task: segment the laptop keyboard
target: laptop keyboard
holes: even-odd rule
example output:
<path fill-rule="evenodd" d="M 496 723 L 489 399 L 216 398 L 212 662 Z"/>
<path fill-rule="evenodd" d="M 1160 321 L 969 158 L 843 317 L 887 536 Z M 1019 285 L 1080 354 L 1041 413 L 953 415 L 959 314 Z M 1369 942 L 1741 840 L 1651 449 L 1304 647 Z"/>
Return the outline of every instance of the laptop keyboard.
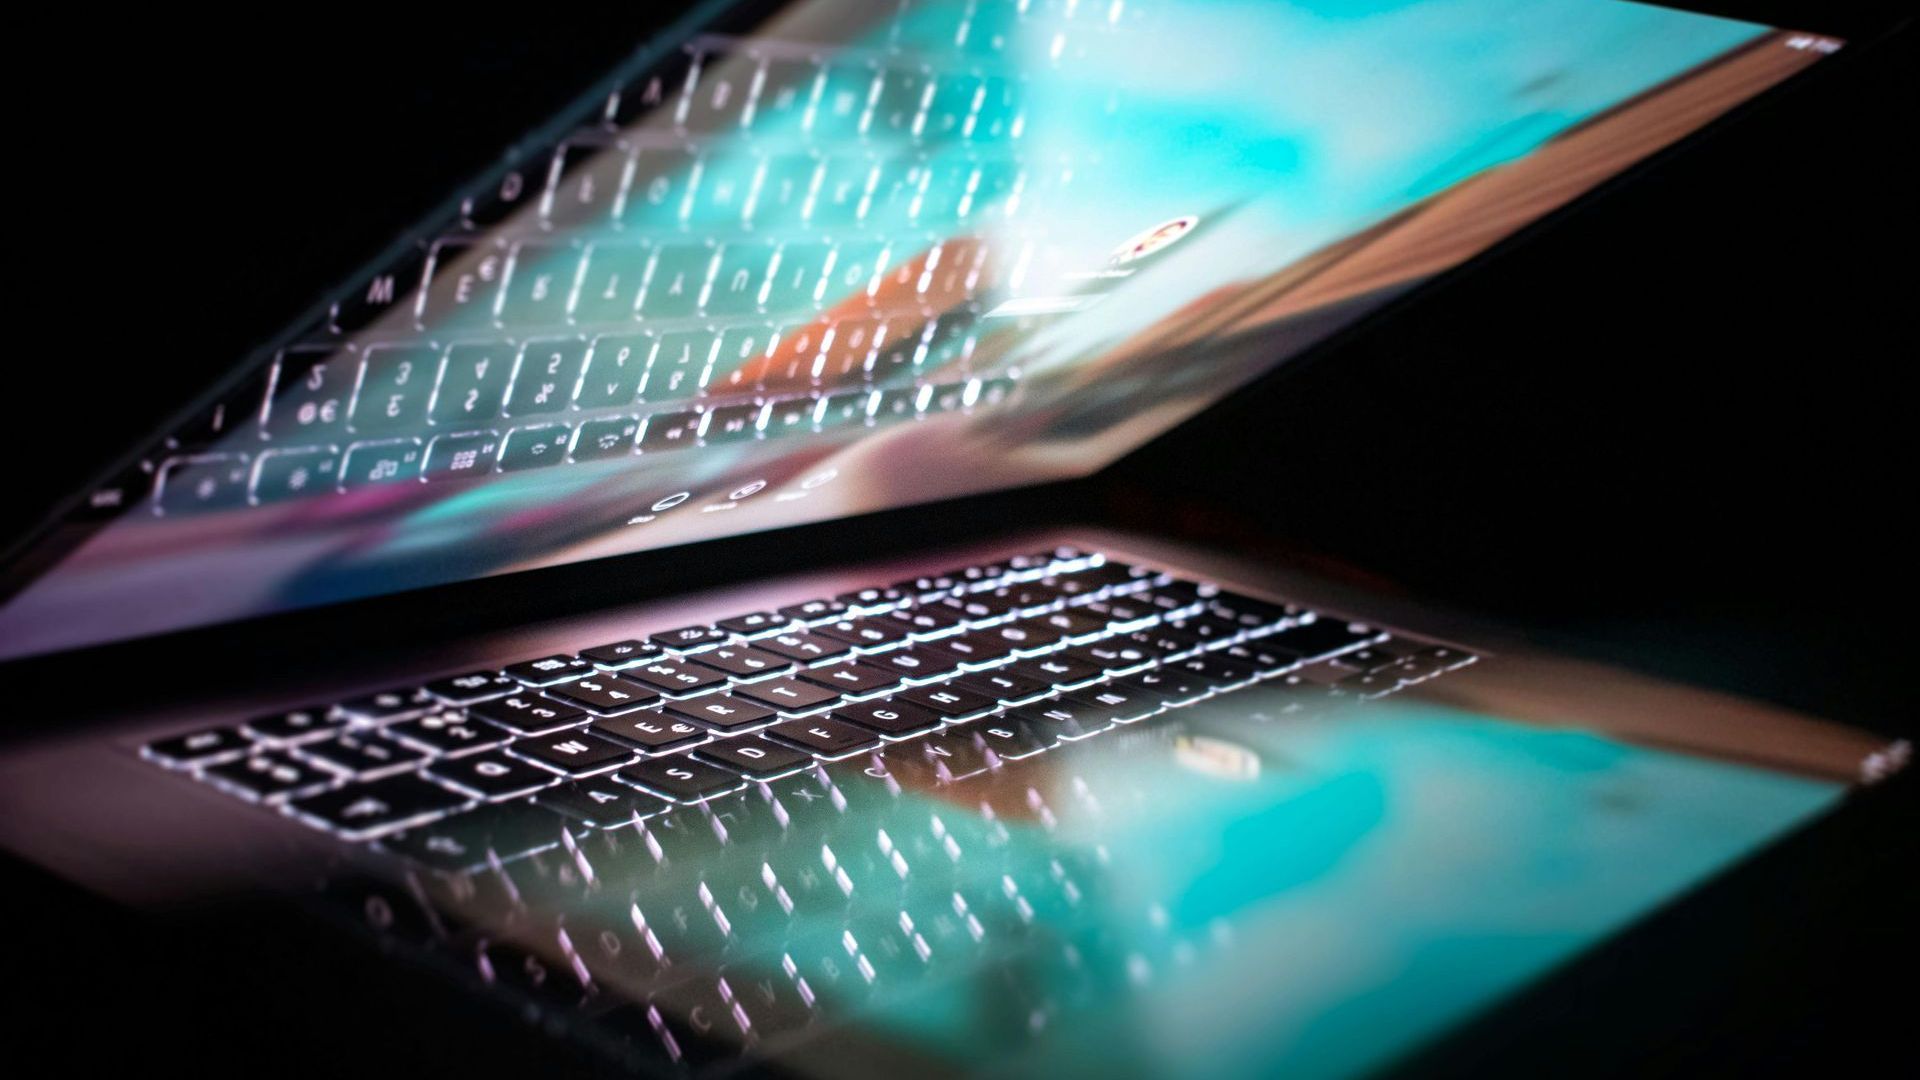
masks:
<path fill-rule="evenodd" d="M 721 1073 L 864 1030 L 877 1015 L 956 980 L 988 978 L 1016 1005 L 1008 1047 L 1042 1035 L 1047 1020 L 1232 942 L 1225 923 L 1200 942 L 1168 938 L 1168 954 L 1119 954 L 1098 929 L 1129 909 L 1140 926 L 1154 926 L 1177 897 L 1111 896 L 1098 833 L 1080 831 L 1033 847 L 1032 828 L 1051 836 L 1055 799 L 1076 799 L 1076 814 L 1154 799 L 1153 784 L 1123 763 L 1151 739 L 1208 773 L 1248 777 L 1231 716 L 1308 722 L 1343 704 L 1390 695 L 1476 661 L 1475 655 L 1065 546 L 689 627 L 636 626 L 631 637 L 472 670 L 147 743 L 146 758 L 339 839 L 411 884 L 399 890 L 352 872 L 328 891 L 388 937 L 407 927 L 421 958 L 447 964 L 636 1067 L 648 1062 Z M 1087 1003 L 1061 998 L 1061 985 L 1087 987 Z M 1245 693 L 1248 709 L 1207 708 Z"/>
<path fill-rule="evenodd" d="M 323 316 L 91 498 L 81 513 L 99 520 L 141 503 L 162 517 L 281 503 L 406 484 L 444 485 L 557 466 L 628 461 L 695 448 L 822 435 L 996 408 L 1017 390 L 1020 369 L 979 349 L 987 296 L 1049 264 L 1045 209 L 1098 162 L 1029 158 L 1024 135 L 1026 90 L 999 24 L 1026 26 L 1041 13 L 1013 1 L 953 7 L 949 26 L 906 4 L 892 43 L 865 48 L 766 38 L 701 37 L 580 116 L 574 129 L 465 199 L 396 258 L 345 290 Z M 1113 19 L 1082 17 L 1085 33 L 1118 33 Z"/>
<path fill-rule="evenodd" d="M 370 841 L 437 870 L 459 870 L 556 844 L 565 827 L 624 827 L 830 762 L 878 754 L 924 762 L 943 782 L 1075 742 L 1246 686 L 1276 680 L 1308 692 L 1364 698 L 1381 696 L 1473 660 L 1456 648 L 1420 643 L 1079 550 L 1059 549 L 692 626 L 640 632 L 632 638 L 469 672 L 159 740 L 143 747 L 145 757 L 351 841 Z M 515 812 L 525 819 L 526 848 L 507 843 L 488 830 Z"/>

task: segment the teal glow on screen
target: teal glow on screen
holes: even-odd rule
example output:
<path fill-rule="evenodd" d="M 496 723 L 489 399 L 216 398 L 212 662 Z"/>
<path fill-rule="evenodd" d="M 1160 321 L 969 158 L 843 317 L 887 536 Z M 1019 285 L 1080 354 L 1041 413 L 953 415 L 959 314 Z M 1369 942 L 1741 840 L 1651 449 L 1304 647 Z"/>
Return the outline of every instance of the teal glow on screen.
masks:
<path fill-rule="evenodd" d="M 0 607 L 0 656 L 16 655 L 1086 476 L 1806 64 L 1815 55 L 1763 26 L 1611 0 L 1424 0 L 1402 3 L 1285 3 L 1220 0 L 921 0 L 900 5 L 804 0 L 740 37 L 695 36 L 663 69 L 636 68 L 616 100 L 648 105 L 614 115 L 597 99 L 558 144 L 530 149 L 508 210 L 422 226 L 424 266 L 343 287 L 394 301 L 362 325 L 302 325 L 240 385 L 217 439 L 176 433 L 151 449 L 151 490 Z"/>
<path fill-rule="evenodd" d="M 1223 746 L 1258 770 L 1231 780 L 1172 749 L 1090 743 L 1056 784 L 1039 786 L 1058 824 L 1008 823 L 1006 872 L 1034 898 L 1036 924 L 1056 930 L 1058 946 L 1013 973 L 961 981 L 882 1010 L 870 1024 L 956 1067 L 1022 1075 L 1354 1076 L 1389 1065 L 1834 804 L 1845 786 L 1626 744 L 1581 731 L 1540 729 L 1424 705 L 1383 706 L 1322 717 L 1259 721 L 1260 691 L 1248 703 L 1194 708 L 1198 732 L 1214 725 Z M 970 852 L 991 842 L 992 826 L 947 809 L 944 819 Z M 1005 1047 L 1025 1045 L 1025 1056 L 1006 1062 Z M 968 881 L 966 888 L 1001 889 L 1000 881 Z"/>

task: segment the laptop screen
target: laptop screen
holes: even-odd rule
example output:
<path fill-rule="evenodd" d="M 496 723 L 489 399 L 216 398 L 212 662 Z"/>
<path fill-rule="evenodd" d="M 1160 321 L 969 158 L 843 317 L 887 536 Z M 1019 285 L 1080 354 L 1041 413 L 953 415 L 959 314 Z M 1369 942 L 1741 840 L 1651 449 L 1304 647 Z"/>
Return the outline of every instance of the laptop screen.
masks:
<path fill-rule="evenodd" d="M 1444 271 L 1838 46 L 1831 40 L 1673 10 L 1596 0 L 1269 3 L 1189 0 L 802 0 L 740 34 L 700 34 L 638 59 L 615 91 L 585 103 L 503 175 L 494 175 L 236 373 L 192 422 L 155 440 L 127 476 L 91 494 L 58 557 L 38 552 L 32 578 L 0 607 L 0 656 L 14 656 L 1088 475 L 1392 298 Z"/>

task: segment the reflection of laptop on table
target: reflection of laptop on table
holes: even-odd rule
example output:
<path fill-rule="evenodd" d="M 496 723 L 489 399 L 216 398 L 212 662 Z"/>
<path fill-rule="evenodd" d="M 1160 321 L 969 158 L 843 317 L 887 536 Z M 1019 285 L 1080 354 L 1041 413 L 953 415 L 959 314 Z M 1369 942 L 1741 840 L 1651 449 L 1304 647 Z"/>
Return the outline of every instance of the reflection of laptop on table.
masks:
<path fill-rule="evenodd" d="M 137 906 L 246 893 L 348 914 L 404 962 L 440 969 L 619 1068 L 721 1070 L 769 1062 L 804 1072 L 952 1071 L 1355 1074 L 1390 1064 L 1904 760 L 1859 731 L 1513 649 L 1478 627 L 1073 515 L 1096 473 L 1318 342 L 1840 47 L 1833 39 L 1623 3 L 1228 6 L 1175 0 L 916 0 L 884 5 L 810 1 L 713 6 L 642 55 L 274 341 L 13 553 L 0 612 L 0 652 L 23 681 L 60 684 L 137 646 L 218 678 L 80 704 L 94 721 L 0 753 L 0 842 L 63 875 Z M 1025 524 L 981 507 L 1048 508 Z"/>

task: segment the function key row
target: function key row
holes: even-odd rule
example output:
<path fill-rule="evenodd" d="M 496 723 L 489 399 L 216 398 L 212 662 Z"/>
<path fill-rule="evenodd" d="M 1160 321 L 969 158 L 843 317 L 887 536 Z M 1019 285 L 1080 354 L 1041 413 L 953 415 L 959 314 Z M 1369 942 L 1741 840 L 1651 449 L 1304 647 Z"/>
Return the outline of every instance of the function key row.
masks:
<path fill-rule="evenodd" d="M 1007 377 L 814 394 L 645 414 L 616 414 L 575 421 L 557 421 L 419 437 L 409 436 L 313 446 L 277 447 L 262 451 L 177 454 L 164 460 L 155 474 L 153 509 L 162 516 L 272 504 L 328 493 L 354 491 L 398 483 L 441 483 L 502 475 L 558 465 L 600 462 L 683 450 L 919 420 L 945 413 L 968 413 L 1002 404 L 1014 390 L 1014 379 Z"/>

